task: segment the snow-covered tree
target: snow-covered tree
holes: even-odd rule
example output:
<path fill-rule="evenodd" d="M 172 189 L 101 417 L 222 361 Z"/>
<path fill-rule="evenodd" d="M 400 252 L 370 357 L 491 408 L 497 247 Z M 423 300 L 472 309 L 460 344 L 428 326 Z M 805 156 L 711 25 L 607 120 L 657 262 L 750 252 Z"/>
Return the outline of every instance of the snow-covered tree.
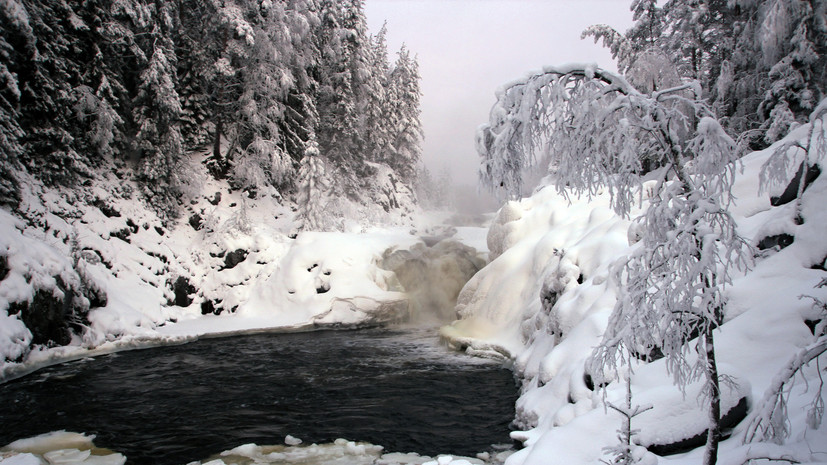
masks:
<path fill-rule="evenodd" d="M 780 444 L 790 435 L 790 425 L 787 404 L 790 388 L 796 381 L 796 377 L 812 362 L 827 353 L 827 302 L 812 297 L 814 307 L 819 311 L 820 321 L 813 329 L 813 339 L 796 353 L 775 377 L 755 410 L 751 415 L 742 437 L 744 444 L 756 441 L 770 441 Z M 809 427 L 815 430 L 823 423 L 825 407 L 824 396 L 824 375 L 818 363 L 816 363 L 819 384 L 812 395 L 812 399 L 807 412 L 807 422 Z M 817 287 L 827 287 L 827 278 L 818 283 Z"/>
<path fill-rule="evenodd" d="M 734 222 L 727 209 L 731 199 L 730 188 L 734 175 L 737 146 L 711 115 L 711 111 L 699 97 L 700 90 L 692 83 L 647 94 L 641 93 L 620 76 L 598 68 L 571 64 L 566 67 L 549 67 L 500 89 L 489 123 L 481 128 L 477 141 L 483 161 L 483 179 L 493 185 L 501 184 L 513 193 L 519 193 L 519 171 L 513 170 L 539 158 L 550 159 L 553 177 L 562 195 L 595 195 L 599 189 L 608 189 L 616 212 L 628 216 L 637 195 L 641 192 L 642 153 L 663 168 L 651 175 L 656 183 L 644 214 L 636 222 L 640 237 L 631 255 L 617 267 L 616 279 L 621 290 L 602 343 L 592 358 L 596 366 L 616 368 L 624 353 L 651 356 L 662 353 L 677 385 L 683 387 L 701 376 L 705 381 L 705 393 L 708 400 L 709 424 L 705 464 L 715 463 L 720 432 L 720 389 L 714 347 L 714 329 L 720 324 L 725 305 L 721 288 L 729 282 L 732 267 L 745 265 L 748 256 L 745 242 L 737 234 Z M 698 357 L 689 356 L 693 348 Z"/>
<path fill-rule="evenodd" d="M 390 98 L 390 73 L 383 31 L 372 41 L 368 34 L 362 0 L 287 0 L 280 2 L 249 0 L 118 1 L 8 0 L 0 4 L 0 203 L 14 203 L 17 193 L 15 172 L 27 171 L 46 183 L 70 184 L 95 176 L 94 170 L 113 164 L 132 169 L 147 198 L 166 215 L 174 214 L 186 176 L 180 161 L 185 152 L 212 146 L 212 154 L 205 162 L 210 173 L 250 192 L 272 189 L 292 195 L 298 184 L 295 175 L 312 133 L 328 168 L 339 173 L 331 177 L 350 201 L 369 202 L 372 179 L 381 165 L 390 165 L 395 153 L 398 134 L 409 134 L 388 116 L 397 111 L 397 102 Z M 397 163 L 394 167 L 406 179 L 409 165 Z M 411 137 L 399 137 L 400 145 L 411 141 Z M 409 160 L 412 149 L 404 145 Z"/>
<path fill-rule="evenodd" d="M 388 107 L 392 105 L 389 84 L 390 65 L 388 59 L 386 36 L 388 27 L 385 23 L 380 30 L 371 40 L 370 56 L 371 60 L 370 71 L 371 75 L 366 84 L 367 90 L 364 113 L 364 126 L 366 149 L 371 161 L 386 163 L 393 152 L 392 139 L 393 121 L 388 116 Z"/>
<path fill-rule="evenodd" d="M 297 218 L 301 224 L 300 229 L 307 231 L 322 231 L 330 227 L 331 221 L 330 214 L 327 210 L 327 205 L 330 200 L 328 196 L 331 187 L 324 161 L 320 155 L 319 146 L 312 138 L 308 143 L 299 170 L 299 189 L 297 200 L 299 211 Z"/>
<path fill-rule="evenodd" d="M 35 39 L 29 21 L 28 15 L 22 4 L 16 1 L 7 1 L 0 6 L 0 205 L 13 204 L 17 203 L 17 187 L 12 174 L 15 170 L 18 158 L 24 152 L 20 140 L 24 133 L 19 123 L 20 116 L 19 107 L 21 93 L 17 74 L 9 67 L 15 60 L 15 55 L 19 53 L 25 48 L 35 47 Z M 18 47 L 17 51 L 12 44 L 16 38 L 21 38 L 26 47 Z"/>
<path fill-rule="evenodd" d="M 765 137 L 768 142 L 774 142 L 787 133 L 793 126 L 804 122 L 807 114 L 812 111 L 827 91 L 827 78 L 823 75 L 827 68 L 827 7 L 824 2 L 800 0 L 774 0 L 767 3 L 761 26 L 761 48 L 769 69 L 769 86 L 758 109 L 766 119 L 764 127 L 768 129 Z"/>
<path fill-rule="evenodd" d="M 582 34 L 603 41 L 617 60 L 620 72 L 640 91 L 647 92 L 668 87 L 651 85 L 664 70 L 671 79 L 673 69 L 679 78 L 697 80 L 724 127 L 754 148 L 762 148 L 779 138 L 795 125 L 803 123 L 827 89 L 827 7 L 823 1 L 797 0 L 672 0 L 664 2 L 649 0 L 634 0 L 631 5 L 635 24 L 624 35 L 605 25 L 592 26 Z"/>
<path fill-rule="evenodd" d="M 393 143 L 393 155 L 388 164 L 404 178 L 412 176 L 421 156 L 421 143 L 423 135 L 420 119 L 420 110 L 419 101 L 421 94 L 419 82 L 418 62 L 411 56 L 404 44 L 398 53 L 398 57 L 390 76 L 390 91 L 391 119 L 396 126 L 392 129 Z"/>
<path fill-rule="evenodd" d="M 136 136 L 136 147 L 140 155 L 140 164 L 138 175 L 143 185 L 150 203 L 162 214 L 169 217 L 177 217 L 177 208 L 184 182 L 184 173 L 181 167 L 181 160 L 184 153 L 183 138 L 180 131 L 179 118 L 181 107 L 175 87 L 175 55 L 170 45 L 161 40 L 154 41 L 147 66 L 140 76 L 141 81 L 135 103 L 134 117 L 139 129 Z"/>
<path fill-rule="evenodd" d="M 355 184 L 355 177 L 349 170 L 353 165 L 353 158 L 357 156 L 357 121 L 356 94 L 349 53 L 351 49 L 347 42 L 354 32 L 346 30 L 342 24 L 342 12 L 337 2 L 330 0 L 322 0 L 320 10 L 322 31 L 319 37 L 319 48 L 321 52 L 321 74 L 317 92 L 317 106 L 319 114 L 319 122 L 317 130 L 318 144 L 323 157 L 333 165 L 345 171 L 346 183 Z"/>

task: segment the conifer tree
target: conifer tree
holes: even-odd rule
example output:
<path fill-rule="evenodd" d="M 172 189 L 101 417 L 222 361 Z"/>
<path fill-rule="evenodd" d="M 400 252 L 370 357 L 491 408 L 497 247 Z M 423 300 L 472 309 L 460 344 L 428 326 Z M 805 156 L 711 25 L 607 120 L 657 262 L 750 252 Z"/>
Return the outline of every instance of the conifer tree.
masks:
<path fill-rule="evenodd" d="M 141 72 L 138 90 L 134 105 L 134 119 L 138 129 L 136 136 L 136 148 L 140 158 L 138 175 L 150 203 L 163 215 L 173 218 L 177 216 L 177 209 L 182 191 L 184 174 L 181 163 L 184 153 L 183 138 L 181 134 L 179 121 L 181 110 L 175 83 L 176 79 L 175 54 L 171 43 L 162 33 L 160 25 L 156 24 L 152 30 L 152 40 L 147 51 L 149 59 L 145 69 Z"/>
<path fill-rule="evenodd" d="M 385 23 L 378 33 L 372 39 L 370 46 L 370 78 L 366 83 L 366 94 L 364 114 L 364 126 L 363 131 L 365 135 L 366 151 L 370 160 L 387 164 L 393 151 L 391 136 L 392 130 L 392 121 L 388 116 L 387 109 L 392 104 L 388 87 L 389 83 L 390 65 L 388 60 L 386 39 L 387 29 Z"/>
<path fill-rule="evenodd" d="M 391 101 L 393 105 L 392 114 L 392 120 L 395 126 L 393 130 L 393 157 L 389 162 L 390 166 L 404 177 L 412 176 L 421 155 L 421 141 L 423 134 L 419 117 L 420 113 L 419 101 L 420 95 L 418 64 L 404 45 L 398 53 L 398 57 L 390 77 Z"/>
<path fill-rule="evenodd" d="M 298 201 L 300 210 L 298 216 L 303 231 L 321 231 L 330 226 L 330 220 L 327 205 L 329 201 L 329 191 L 331 187 L 324 161 L 320 155 L 318 145 L 313 138 L 307 143 L 307 148 L 299 169 L 299 180 L 300 178 Z"/>

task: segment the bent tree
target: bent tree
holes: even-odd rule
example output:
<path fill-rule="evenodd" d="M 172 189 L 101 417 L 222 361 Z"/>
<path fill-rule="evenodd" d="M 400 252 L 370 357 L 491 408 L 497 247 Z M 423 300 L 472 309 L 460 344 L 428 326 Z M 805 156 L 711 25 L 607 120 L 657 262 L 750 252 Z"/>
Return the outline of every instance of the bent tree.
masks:
<path fill-rule="evenodd" d="M 476 143 L 482 159 L 480 179 L 491 188 L 500 188 L 513 197 L 520 195 L 522 171 L 541 160 L 548 164 L 550 175 L 561 195 L 594 195 L 606 188 L 616 213 L 628 217 L 636 199 L 642 200 L 644 175 L 649 181 L 648 207 L 634 222 L 640 238 L 632 253 L 614 268 L 620 294 L 601 343 L 591 359 L 596 367 L 614 371 L 630 356 L 644 357 L 663 356 L 676 385 L 683 389 L 696 379 L 703 379 L 709 419 L 705 464 L 715 464 L 720 433 L 720 388 L 714 348 L 714 329 L 721 323 L 724 305 L 723 288 L 729 281 L 732 268 L 748 264 L 748 244 L 736 233 L 735 222 L 727 210 L 732 200 L 730 192 L 735 173 L 737 144 L 725 133 L 699 95 L 699 89 L 694 82 L 652 93 L 641 93 L 619 75 L 586 64 L 547 68 L 500 88 L 488 123 L 480 128 Z"/>

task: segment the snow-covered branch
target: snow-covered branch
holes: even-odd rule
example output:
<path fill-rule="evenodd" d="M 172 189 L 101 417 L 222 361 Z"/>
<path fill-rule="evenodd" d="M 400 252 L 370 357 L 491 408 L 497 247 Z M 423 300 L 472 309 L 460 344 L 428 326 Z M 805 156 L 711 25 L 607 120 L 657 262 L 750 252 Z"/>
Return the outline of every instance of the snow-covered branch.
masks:
<path fill-rule="evenodd" d="M 691 155 L 685 148 L 697 118 L 711 114 L 703 102 L 697 100 L 698 90 L 694 83 L 686 83 L 649 95 L 641 93 L 620 75 L 586 64 L 572 64 L 563 66 L 549 67 L 503 86 L 497 93 L 497 102 L 492 109 L 488 123 L 480 127 L 477 137 L 477 148 L 482 160 L 480 179 L 489 187 L 511 197 L 519 197 L 522 193 L 522 174 L 524 170 L 538 166 L 549 169 L 562 194 L 593 195 L 605 186 L 629 186 L 637 184 L 641 175 L 660 167 L 669 166 L 682 182 L 688 183 L 682 165 Z M 623 214 L 627 214 L 634 200 L 627 189 L 611 189 L 614 209 Z"/>

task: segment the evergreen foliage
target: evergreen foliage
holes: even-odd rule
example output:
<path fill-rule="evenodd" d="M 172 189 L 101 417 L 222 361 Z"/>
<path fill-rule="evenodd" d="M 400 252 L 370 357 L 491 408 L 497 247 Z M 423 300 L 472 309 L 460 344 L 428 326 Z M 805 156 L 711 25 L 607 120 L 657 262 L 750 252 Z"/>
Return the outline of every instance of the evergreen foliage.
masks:
<path fill-rule="evenodd" d="M 665 75 L 672 77 L 665 87 L 675 85 L 674 78 L 697 80 L 715 112 L 727 131 L 738 135 L 755 150 L 777 140 L 794 126 L 805 122 L 817 103 L 827 95 L 827 6 L 823 1 L 795 0 L 671 0 L 664 2 L 636 0 L 631 5 L 635 25 L 624 35 L 605 25 L 592 26 L 582 34 L 604 42 L 618 61 L 619 70 L 642 92 L 659 90 L 656 77 Z"/>
<path fill-rule="evenodd" d="M 2 0 L 0 10 L 0 203 L 15 204 L 17 195 L 16 173 L 28 172 L 49 184 L 71 185 L 93 176 L 96 169 L 123 167 L 141 184 L 146 200 L 167 218 L 175 218 L 187 189 L 186 154 L 194 150 L 211 150 L 207 163 L 211 173 L 250 193 L 293 197 L 299 188 L 297 175 L 311 137 L 316 141 L 331 186 L 356 202 L 365 202 L 377 162 L 392 168 L 403 179 L 410 179 L 420 155 L 419 86 L 415 60 L 403 51 L 395 64 L 389 63 L 384 29 L 373 38 L 368 34 L 362 0 L 238 0 L 126 1 Z"/>

